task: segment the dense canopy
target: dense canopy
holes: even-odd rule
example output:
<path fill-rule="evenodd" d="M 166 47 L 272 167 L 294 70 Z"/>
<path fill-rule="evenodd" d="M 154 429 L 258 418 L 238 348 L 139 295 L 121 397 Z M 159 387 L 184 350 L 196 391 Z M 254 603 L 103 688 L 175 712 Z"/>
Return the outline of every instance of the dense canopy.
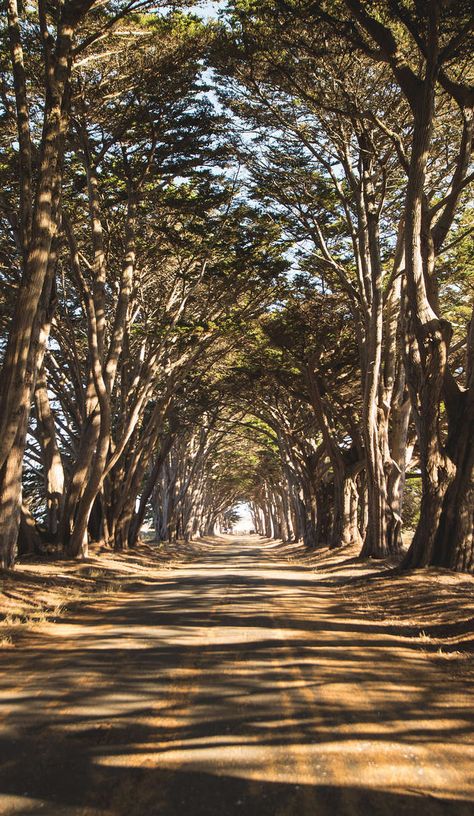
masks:
<path fill-rule="evenodd" d="M 0 306 L 0 554 L 2 567 L 13 567 L 19 553 L 64 550 L 69 557 L 86 557 L 91 542 L 102 541 L 118 550 L 134 546 L 147 528 L 157 540 L 185 540 L 233 528 L 241 502 L 249 505 L 255 532 L 312 548 L 358 545 L 362 558 L 400 556 L 403 569 L 436 564 L 460 571 L 474 571 L 474 374 L 472 149 L 474 124 L 473 25 L 471 3 L 344 0 L 218 3 L 69 0 L 49 3 L 8 1 L 0 26 Z"/>

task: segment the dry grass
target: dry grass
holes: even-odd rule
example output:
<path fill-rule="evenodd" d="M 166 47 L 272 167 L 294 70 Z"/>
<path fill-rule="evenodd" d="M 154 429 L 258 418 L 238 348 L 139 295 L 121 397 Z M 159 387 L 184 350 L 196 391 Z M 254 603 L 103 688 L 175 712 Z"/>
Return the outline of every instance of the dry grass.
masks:
<path fill-rule="evenodd" d="M 126 553 L 114 553 L 102 544 L 94 546 L 87 561 L 74 561 L 51 557 L 20 560 L 14 571 L 5 572 L 0 578 L 0 649 L 14 648 L 25 634 L 63 619 L 79 604 L 95 603 L 102 598 L 109 599 L 121 592 L 128 583 L 158 566 L 170 568 L 170 554 L 145 543 L 139 550 Z M 173 563 L 177 563 L 175 549 Z"/>
<path fill-rule="evenodd" d="M 347 548 L 340 551 L 320 550 L 309 553 L 297 545 L 286 545 L 266 542 L 255 535 L 256 547 L 266 546 L 290 563 L 303 565 L 316 573 L 321 581 L 338 599 L 345 614 L 378 627 L 388 634 L 405 638 L 415 644 L 426 658 L 450 665 L 462 664 L 463 671 L 474 671 L 474 577 L 436 569 L 418 570 L 402 576 L 389 572 L 396 564 L 392 561 L 358 561 L 358 548 Z M 172 571 L 182 564 L 190 564 L 223 540 L 216 538 L 199 540 L 189 544 L 180 543 L 154 545 L 146 542 L 138 549 L 125 553 L 114 553 L 107 547 L 96 545 L 87 561 L 80 562 L 57 559 L 27 560 L 0 580 L 0 649 L 12 648 L 25 633 L 62 619 L 79 604 L 95 603 L 102 598 L 108 603 L 132 582 L 154 580 L 154 570 Z"/>
<path fill-rule="evenodd" d="M 402 574 L 394 572 L 398 564 L 394 558 L 383 561 L 359 561 L 357 548 L 349 548 L 339 551 L 322 550 L 308 553 L 296 548 L 288 552 L 288 559 L 303 563 L 317 573 L 323 583 L 333 586 L 346 611 L 352 618 L 370 622 L 388 635 L 394 635 L 418 645 L 421 654 L 430 660 L 445 664 L 450 673 L 474 674 L 474 576 L 435 568 L 421 569 Z"/>

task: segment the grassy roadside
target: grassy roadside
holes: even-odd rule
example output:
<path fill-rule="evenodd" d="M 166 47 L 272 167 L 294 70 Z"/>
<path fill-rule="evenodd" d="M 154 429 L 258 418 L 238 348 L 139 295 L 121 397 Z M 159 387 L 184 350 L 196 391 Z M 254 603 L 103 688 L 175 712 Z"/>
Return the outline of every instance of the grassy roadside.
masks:
<path fill-rule="evenodd" d="M 334 552 L 327 549 L 310 552 L 289 548 L 287 554 L 288 560 L 302 564 L 318 575 L 322 583 L 334 589 L 351 619 L 369 622 L 387 634 L 414 641 L 419 645 L 420 652 L 430 659 L 445 665 L 453 676 L 465 675 L 474 678 L 474 576 L 436 568 L 419 569 L 401 575 L 394 572 L 398 562 L 394 559 L 362 561 L 358 559 L 359 549 L 355 547 Z"/>
<path fill-rule="evenodd" d="M 107 547 L 95 544 L 91 549 L 90 555 L 86 560 L 76 561 L 56 557 L 44 558 L 25 558 L 20 560 L 15 569 L 0 574 L 0 649 L 13 648 L 21 643 L 22 638 L 30 632 L 63 619 L 75 609 L 81 606 L 111 599 L 123 590 L 130 583 L 156 575 L 157 570 L 170 569 L 176 564 L 179 556 L 176 551 L 165 545 L 159 547 L 145 543 L 135 550 L 123 553 L 115 553 Z"/>
<path fill-rule="evenodd" d="M 335 593 L 348 617 L 377 626 L 387 634 L 416 641 L 422 653 L 428 657 L 449 664 L 452 672 L 474 674 L 474 576 L 435 569 L 418 570 L 402 576 L 390 574 L 394 561 L 358 561 L 358 548 L 348 548 L 336 552 L 325 549 L 308 553 L 299 545 L 288 545 L 262 540 L 256 536 L 248 543 L 268 547 L 288 562 L 301 565 L 316 574 L 322 586 Z M 106 604 L 132 584 L 158 580 L 163 571 L 184 563 L 188 565 L 213 546 L 213 540 L 200 540 L 190 544 L 156 545 L 146 542 L 134 551 L 115 553 L 105 546 L 96 545 L 87 561 L 74 561 L 58 559 L 29 559 L 21 561 L 15 570 L 0 575 L 0 649 L 14 648 L 31 631 L 64 619 L 77 607 L 100 602 Z"/>

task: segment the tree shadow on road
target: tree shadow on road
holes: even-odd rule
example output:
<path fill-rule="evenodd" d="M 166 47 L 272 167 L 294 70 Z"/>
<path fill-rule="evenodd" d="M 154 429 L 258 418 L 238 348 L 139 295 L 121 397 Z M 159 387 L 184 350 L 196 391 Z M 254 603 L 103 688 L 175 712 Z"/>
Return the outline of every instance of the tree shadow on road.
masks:
<path fill-rule="evenodd" d="M 264 566 L 237 554 L 223 571 L 204 562 L 152 578 L 131 573 L 120 592 L 77 611 L 57 625 L 28 632 L 18 648 L 5 651 L 0 686 L 3 729 L 0 744 L 0 812 L 63 814 L 146 814 L 203 816 L 226 815 L 310 816 L 374 814 L 471 814 L 474 796 L 473 761 L 473 676 L 452 673 L 436 656 L 429 635 L 378 620 L 354 612 L 357 596 L 341 593 L 280 562 Z M 377 610 L 385 591 L 381 586 L 373 602 Z"/>

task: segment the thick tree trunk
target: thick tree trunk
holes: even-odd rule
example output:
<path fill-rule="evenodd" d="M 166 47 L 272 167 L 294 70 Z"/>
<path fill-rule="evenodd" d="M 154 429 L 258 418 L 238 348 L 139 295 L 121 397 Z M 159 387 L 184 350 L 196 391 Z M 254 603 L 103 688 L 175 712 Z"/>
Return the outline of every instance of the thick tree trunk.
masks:
<path fill-rule="evenodd" d="M 331 504 L 333 497 L 333 488 L 332 484 L 321 481 L 316 491 L 316 524 L 315 543 L 316 547 L 322 547 L 329 546 L 331 539 Z"/>
<path fill-rule="evenodd" d="M 129 546 L 131 526 L 134 516 L 137 499 L 143 480 L 148 457 L 148 454 L 140 456 L 132 465 L 133 460 L 128 462 L 127 470 L 130 472 L 120 490 L 116 490 L 116 501 L 112 511 L 116 521 L 114 528 L 114 549 L 122 550 Z M 166 454 L 161 457 L 161 462 L 163 462 Z M 158 465 L 157 473 L 161 469 Z"/>
<path fill-rule="evenodd" d="M 167 434 L 161 444 L 160 449 L 147 479 L 141 495 L 138 509 L 135 514 L 130 526 L 128 543 L 131 548 L 136 545 L 142 524 L 144 520 L 147 504 L 151 497 L 165 460 L 171 448 L 173 440 L 172 434 Z"/>
<path fill-rule="evenodd" d="M 363 263 L 367 270 L 370 292 L 367 308 L 368 312 L 366 339 L 366 357 L 364 367 L 362 424 L 365 453 L 368 521 L 361 557 L 381 558 L 391 554 L 389 543 L 393 543 L 392 531 L 388 536 L 388 523 L 392 516 L 387 499 L 387 483 L 385 465 L 389 457 L 387 419 L 388 407 L 379 407 L 379 395 L 381 391 L 382 346 L 383 338 L 383 273 L 380 255 L 380 244 L 379 227 L 380 209 L 377 205 L 373 177 L 373 153 L 365 134 L 360 138 L 363 188 L 363 203 L 360 207 L 362 227 L 361 233 L 366 231 L 367 248 L 363 258 Z"/>
<path fill-rule="evenodd" d="M 360 545 L 361 539 L 358 524 L 358 495 L 356 482 L 353 475 L 344 470 L 338 470 L 334 475 L 333 521 L 329 545 L 331 549 L 355 544 Z"/>
<path fill-rule="evenodd" d="M 105 518 L 104 509 L 104 496 L 102 492 L 99 492 L 94 500 L 89 518 L 88 527 L 88 533 L 91 540 L 96 542 L 105 539 L 104 530 L 104 522 Z"/>
<path fill-rule="evenodd" d="M 266 488 L 265 491 L 265 496 L 263 502 L 262 508 L 264 519 L 264 535 L 268 538 L 272 538 L 272 526 L 271 515 L 268 502 L 268 496 Z"/>
<path fill-rule="evenodd" d="M 290 532 L 289 523 L 287 503 L 283 490 L 279 487 L 276 492 L 276 497 L 280 527 L 280 533 L 281 539 L 285 542 L 291 541 L 292 537 Z"/>
<path fill-rule="evenodd" d="M 18 553 L 20 556 L 26 554 L 40 554 L 44 553 L 45 549 L 43 542 L 35 521 L 28 507 L 23 502 L 22 506 L 18 539 Z"/>
<path fill-rule="evenodd" d="M 24 271 L 9 332 L 0 378 L 0 532 L 1 542 L 0 563 L 11 566 L 14 562 L 21 511 L 21 471 L 37 361 L 39 332 L 42 324 L 40 313 L 51 269 L 51 246 L 56 230 L 62 175 L 62 157 L 68 118 L 68 85 L 72 65 L 71 54 L 75 27 L 82 15 L 86 13 L 91 3 L 66 4 L 60 11 L 54 50 L 45 47 L 46 77 L 45 105 L 34 206 L 31 185 L 31 157 L 30 153 L 28 111 L 18 15 L 15 3 L 9 5 L 9 34 L 12 57 L 19 132 L 20 156 L 20 217 L 23 229 Z"/>
<path fill-rule="evenodd" d="M 23 419 L 23 424 L 19 426 L 15 441 L 0 471 L 0 567 L 5 568 L 13 568 L 17 555 L 17 547 L 21 513 L 22 483 L 22 468 L 27 421 L 26 415 Z"/>
<path fill-rule="evenodd" d="M 74 470 L 69 482 L 64 502 L 64 508 L 59 530 L 59 537 L 65 550 L 74 557 L 81 555 L 86 558 L 87 552 L 87 523 L 82 544 L 75 553 L 70 550 L 70 542 L 81 499 L 88 480 L 92 461 L 99 434 L 100 422 L 99 410 L 95 409 L 88 416 L 80 439 L 79 450 L 76 460 Z"/>
<path fill-rule="evenodd" d="M 27 431 L 39 358 L 43 354 L 49 331 L 52 286 L 55 264 L 50 262 L 48 268 L 48 274 L 34 321 L 30 336 L 31 342 L 22 381 L 21 401 L 16 411 L 17 430 L 14 441 L 0 469 L 0 563 L 4 566 L 13 567 L 16 556 L 19 528 L 21 516 L 22 494 L 22 479 L 23 461 Z"/>
<path fill-rule="evenodd" d="M 386 489 L 383 469 L 380 462 L 376 459 L 367 470 L 367 496 L 368 520 L 365 539 L 361 554 L 361 558 L 373 557 L 377 558 L 387 556 L 386 541 L 386 514 L 387 510 Z"/>
<path fill-rule="evenodd" d="M 438 525 L 433 544 L 432 564 L 447 567 L 454 570 L 474 572 L 474 394 L 470 388 L 463 392 L 459 391 L 456 398 L 457 410 L 451 416 L 451 427 L 446 446 L 455 468 L 455 475 L 445 493 Z"/>
<path fill-rule="evenodd" d="M 333 496 L 333 520 L 329 545 L 332 548 L 354 544 L 360 544 L 361 540 L 358 528 L 357 509 L 357 489 L 354 475 L 348 471 L 343 450 L 339 448 L 337 441 L 331 429 L 323 402 L 317 377 L 311 364 L 307 366 L 307 377 L 311 402 L 318 423 L 321 430 L 326 451 L 332 466 L 334 495 Z"/>
<path fill-rule="evenodd" d="M 446 366 L 451 329 L 447 321 L 433 320 L 430 326 L 418 331 L 424 375 L 418 394 L 419 430 L 419 443 L 423 490 L 419 522 L 411 545 L 403 564 L 405 568 L 438 565 L 461 571 L 473 571 L 473 483 L 474 449 L 474 340 L 471 329 L 467 358 L 468 387 L 464 390 L 458 388 Z M 448 436 L 444 445 L 439 437 L 442 417 L 442 396 L 445 404 L 448 424 Z"/>
<path fill-rule="evenodd" d="M 404 567 L 416 567 L 435 563 L 452 564 L 458 569 L 469 568 L 472 543 L 472 514 L 469 509 L 472 496 L 472 408 L 466 412 L 453 410 L 452 401 L 456 402 L 451 393 L 456 387 L 448 368 L 448 352 L 451 335 L 451 325 L 440 317 L 439 310 L 435 261 L 454 219 L 457 205 L 467 177 L 472 150 L 474 128 L 472 88 L 461 80 L 448 77 L 444 70 L 446 57 L 443 40 L 439 2 L 426 3 L 425 44 L 419 48 L 419 72 L 400 59 L 400 41 L 394 40 L 394 33 L 364 10 L 359 2 L 346 0 L 346 4 L 389 64 L 413 112 L 413 129 L 405 204 L 405 269 L 407 285 L 409 320 L 407 335 L 406 371 L 418 435 L 422 481 L 422 497 L 419 522 L 413 541 L 404 563 Z M 450 191 L 442 205 L 441 213 L 429 207 L 427 189 L 427 168 L 434 157 L 431 150 L 438 84 L 457 103 L 463 117 L 463 131 Z M 466 394 L 473 394 L 472 368 L 468 366 Z M 444 426 L 446 419 L 444 407 L 448 416 L 448 442 L 444 444 Z M 463 439 L 462 454 L 453 441 L 453 435 Z M 471 348 L 473 327 L 471 323 Z"/>
<path fill-rule="evenodd" d="M 430 229 L 424 201 L 426 170 L 430 149 L 435 111 L 435 90 L 437 70 L 436 52 L 432 49 L 429 54 L 422 94 L 415 118 L 406 201 L 405 219 L 406 223 L 405 252 L 409 319 L 406 364 L 407 377 L 413 409 L 416 413 L 422 478 L 422 496 L 419 521 L 410 549 L 403 563 L 404 568 L 423 566 L 433 563 L 434 545 L 440 521 L 445 494 L 454 475 L 453 465 L 442 444 L 440 435 L 441 417 L 441 404 L 451 332 L 450 324 L 438 317 L 432 295 L 432 278 L 434 258 L 430 252 Z"/>
<path fill-rule="evenodd" d="M 466 445 L 466 464 L 458 468 L 457 475 L 447 490 L 444 500 L 438 528 L 434 542 L 432 564 L 463 572 L 474 572 L 474 491 L 473 468 L 473 444 L 472 437 Z M 471 463 L 467 462 L 470 457 Z"/>
<path fill-rule="evenodd" d="M 278 512 L 277 513 L 277 508 L 274 502 L 274 498 L 272 495 L 270 506 L 270 512 L 272 531 L 272 538 L 276 540 L 281 538 L 281 530 Z"/>
<path fill-rule="evenodd" d="M 426 326 L 418 331 L 418 345 L 422 347 L 423 373 L 421 386 L 414 393 L 413 399 L 418 413 L 418 424 L 421 476 L 422 474 L 422 495 L 419 521 L 409 550 L 402 564 L 403 568 L 414 568 L 432 564 L 434 557 L 434 544 L 437 536 L 446 492 L 455 475 L 455 466 L 440 440 L 441 399 L 450 333 L 450 326 L 439 320 L 433 320 L 431 327 Z M 410 384 L 413 395 L 413 379 Z"/>
<path fill-rule="evenodd" d="M 342 518 L 343 518 L 341 542 L 342 546 L 354 544 L 360 545 L 361 541 L 358 526 L 358 495 L 356 482 L 353 476 L 345 476 L 343 483 L 342 495 L 343 499 L 343 511 Z"/>

